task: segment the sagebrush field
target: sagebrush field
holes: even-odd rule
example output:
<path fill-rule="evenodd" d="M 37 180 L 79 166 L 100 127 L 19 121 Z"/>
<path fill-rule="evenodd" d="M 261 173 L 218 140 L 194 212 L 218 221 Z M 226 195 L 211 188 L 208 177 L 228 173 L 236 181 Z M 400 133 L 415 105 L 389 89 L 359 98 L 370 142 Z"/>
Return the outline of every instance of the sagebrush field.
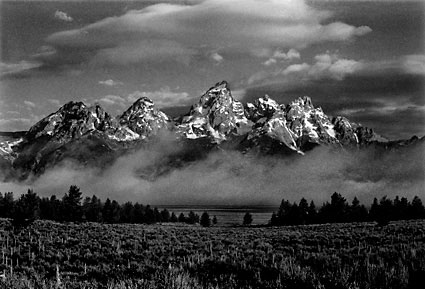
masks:
<path fill-rule="evenodd" d="M 5 276 L 0 282 L 1 288 L 384 288 L 388 289 L 415 288 L 420 285 L 425 267 L 425 220 L 393 222 L 382 227 L 372 223 L 363 223 L 278 227 L 215 227 L 205 228 L 194 225 L 159 224 L 155 225 L 101 224 L 94 223 L 64 224 L 47 221 L 38 221 L 26 228 L 19 231 L 14 230 L 8 220 L 4 219 L 0 221 L 2 256 L 0 271 Z"/>

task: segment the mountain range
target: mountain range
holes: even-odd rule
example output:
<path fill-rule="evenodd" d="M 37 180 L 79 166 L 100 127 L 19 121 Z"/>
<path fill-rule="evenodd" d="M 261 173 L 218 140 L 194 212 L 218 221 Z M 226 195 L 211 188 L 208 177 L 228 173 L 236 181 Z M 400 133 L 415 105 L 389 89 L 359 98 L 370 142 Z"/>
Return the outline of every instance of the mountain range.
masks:
<path fill-rule="evenodd" d="M 396 149 L 424 142 L 424 137 L 419 138 L 415 136 L 408 140 L 391 141 L 371 130 L 342 116 L 329 117 L 320 107 L 314 107 L 310 98 L 306 96 L 297 99 L 288 104 L 280 104 L 266 95 L 244 105 L 233 97 L 227 81 L 222 81 L 206 91 L 187 113 L 174 119 L 155 107 L 154 102 L 146 97 L 140 98 L 119 116 L 113 117 L 99 105 L 88 106 L 82 102 L 68 102 L 55 112 L 40 120 L 27 131 L 19 132 L 0 132 L 0 177 L 4 180 L 21 179 L 42 174 L 47 168 L 51 168 L 65 160 L 74 161 L 82 165 L 107 166 L 121 156 L 146 146 L 157 145 L 165 135 L 173 140 L 183 149 L 166 159 L 167 166 L 180 166 L 208 155 L 211 150 L 222 149 L 238 150 L 242 153 L 292 155 L 303 155 L 317 146 L 328 146 L 345 149 L 361 149 L 368 146 L 375 146 L 385 150 Z M 161 169 L 152 168 L 154 172 L 165 172 Z"/>

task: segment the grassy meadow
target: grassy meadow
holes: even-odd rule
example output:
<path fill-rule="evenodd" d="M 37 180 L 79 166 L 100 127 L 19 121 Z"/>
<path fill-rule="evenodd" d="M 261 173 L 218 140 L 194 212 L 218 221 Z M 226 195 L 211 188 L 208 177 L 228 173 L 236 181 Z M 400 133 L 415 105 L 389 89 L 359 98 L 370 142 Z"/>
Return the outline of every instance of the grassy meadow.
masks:
<path fill-rule="evenodd" d="M 9 220 L 0 219 L 0 244 L 2 252 L 0 267 L 0 288 L 336 288 L 383 288 L 388 289 L 419 288 L 424 280 L 425 258 L 425 220 L 391 222 L 388 226 L 378 226 L 374 223 L 328 224 L 320 225 L 276 227 L 215 227 L 205 228 L 198 225 L 170 224 L 142 225 L 138 224 L 60 223 L 48 221 L 37 221 L 28 227 L 20 230 L 13 228 Z"/>

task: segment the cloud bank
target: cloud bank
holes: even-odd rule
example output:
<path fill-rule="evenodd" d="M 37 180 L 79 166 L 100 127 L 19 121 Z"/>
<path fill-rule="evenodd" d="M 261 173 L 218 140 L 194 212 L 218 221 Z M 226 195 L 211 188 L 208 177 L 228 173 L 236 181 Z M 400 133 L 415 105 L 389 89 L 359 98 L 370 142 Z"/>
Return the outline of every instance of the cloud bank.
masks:
<path fill-rule="evenodd" d="M 302 197 L 313 199 L 318 205 L 327 200 L 334 191 L 341 192 L 350 202 L 355 195 L 363 202 L 370 203 L 374 197 L 403 195 L 411 198 L 415 195 L 425 198 L 423 190 L 424 185 L 425 161 L 423 144 L 398 151 L 384 151 L 372 148 L 357 151 L 331 149 L 327 147 L 317 148 L 303 156 L 296 156 L 287 158 L 273 157 L 262 157 L 231 151 L 217 151 L 210 154 L 205 158 L 178 168 L 167 166 L 168 157 L 180 152 L 181 146 L 172 139 L 168 138 L 161 142 L 120 158 L 111 166 L 104 170 L 97 168 L 84 168 L 69 162 L 64 162 L 48 171 L 33 183 L 11 184 L 0 184 L 1 191 L 12 190 L 16 192 L 25 192 L 28 187 L 32 187 L 42 195 L 65 193 L 71 184 L 79 185 L 86 195 L 95 194 L 103 199 L 110 197 L 124 202 L 128 200 L 160 205 L 175 204 L 231 204 L 238 205 L 279 204 L 282 198 L 297 201 Z M 167 173 L 155 175 L 155 170 Z"/>
<path fill-rule="evenodd" d="M 20 77 L 24 77 L 26 73 L 28 73 L 30 70 L 35 69 L 43 65 L 42 64 L 41 62 L 29 61 L 23 60 L 17 63 L 8 63 L 0 62 L 0 78 L 4 78 L 17 76 Z"/>
<path fill-rule="evenodd" d="M 51 35 L 46 39 L 47 43 L 56 50 L 58 54 L 67 54 L 61 59 L 78 58 L 78 54 L 72 54 L 76 51 L 85 51 L 88 56 L 87 60 L 93 63 L 123 65 L 148 61 L 176 60 L 186 63 L 194 57 L 211 57 L 220 63 L 225 53 L 247 53 L 255 56 L 279 58 L 278 48 L 304 48 L 313 44 L 330 41 L 345 41 L 372 31 L 368 26 L 354 26 L 340 22 L 326 23 L 332 13 L 311 8 L 304 1 L 294 0 L 271 0 L 267 1 L 253 0 L 206 0 L 192 5 L 170 4 L 164 3 L 152 5 L 140 10 L 131 10 L 120 16 L 106 18 L 79 29 L 58 32 Z M 285 55 L 286 58 L 294 55 Z"/>

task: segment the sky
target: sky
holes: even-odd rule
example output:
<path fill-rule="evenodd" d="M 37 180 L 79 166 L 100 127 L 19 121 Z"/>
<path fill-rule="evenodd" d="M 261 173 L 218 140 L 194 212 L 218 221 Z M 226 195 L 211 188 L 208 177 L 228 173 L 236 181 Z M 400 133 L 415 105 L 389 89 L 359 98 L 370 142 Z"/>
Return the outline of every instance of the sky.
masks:
<path fill-rule="evenodd" d="M 372 129 L 391 140 L 425 135 L 425 98 L 424 1 L 374 1 L 228 0 L 176 1 L 84 1 L 0 1 L 0 36 L 1 42 L 0 65 L 0 131 L 26 130 L 36 122 L 70 100 L 81 100 L 89 104 L 99 103 L 114 116 L 120 114 L 140 96 L 150 97 L 158 107 L 171 114 L 185 113 L 209 87 L 222 80 L 228 80 L 234 97 L 245 103 L 267 94 L 281 103 L 288 103 L 297 97 L 307 95 L 330 116 L 341 115 Z"/>

